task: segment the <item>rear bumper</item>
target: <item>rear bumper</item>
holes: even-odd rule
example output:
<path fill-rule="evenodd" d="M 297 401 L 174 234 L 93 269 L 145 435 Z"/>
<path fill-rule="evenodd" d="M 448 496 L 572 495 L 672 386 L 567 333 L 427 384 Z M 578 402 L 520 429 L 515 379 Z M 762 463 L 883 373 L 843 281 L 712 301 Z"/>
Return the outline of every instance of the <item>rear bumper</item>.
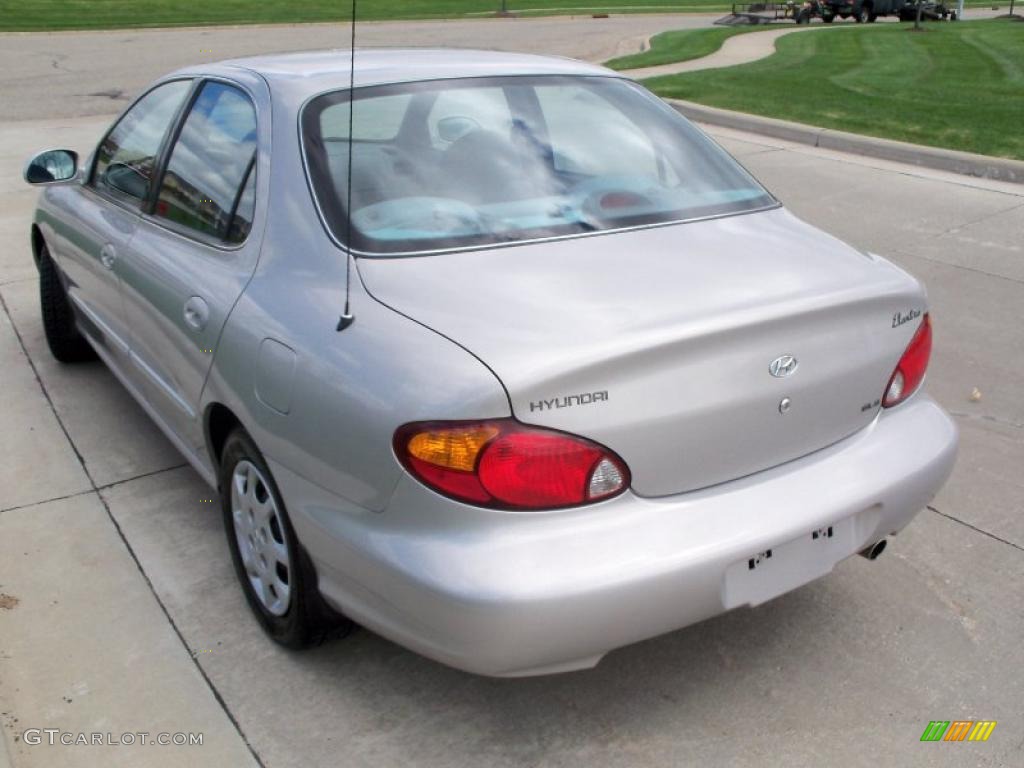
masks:
<path fill-rule="evenodd" d="M 630 494 L 585 509 L 542 514 L 500 513 L 463 506 L 433 494 L 409 478 L 402 479 L 385 513 L 352 509 L 278 465 L 272 467 L 288 503 L 297 533 L 314 560 L 326 600 L 369 628 L 438 661 L 476 673 L 507 676 L 548 673 L 590 667 L 612 649 L 692 624 L 740 605 L 759 603 L 829 572 L 835 564 L 877 540 L 900 530 L 931 500 L 952 471 L 958 442 L 956 425 L 930 397 L 920 393 L 901 406 L 883 413 L 866 429 L 829 448 L 774 469 L 705 490 L 667 498 L 647 499 Z M 770 550 L 774 553 L 752 569 L 749 561 Z"/>

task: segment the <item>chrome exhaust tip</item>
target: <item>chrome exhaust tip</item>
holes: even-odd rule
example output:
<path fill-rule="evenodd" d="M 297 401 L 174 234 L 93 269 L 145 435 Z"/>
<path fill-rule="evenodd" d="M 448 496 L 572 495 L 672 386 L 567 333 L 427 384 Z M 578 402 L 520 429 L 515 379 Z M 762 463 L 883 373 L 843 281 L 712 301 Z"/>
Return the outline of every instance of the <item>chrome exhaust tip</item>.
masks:
<path fill-rule="evenodd" d="M 871 561 L 876 560 L 884 551 L 887 545 L 886 539 L 882 539 L 861 550 L 858 554 L 863 557 Z"/>

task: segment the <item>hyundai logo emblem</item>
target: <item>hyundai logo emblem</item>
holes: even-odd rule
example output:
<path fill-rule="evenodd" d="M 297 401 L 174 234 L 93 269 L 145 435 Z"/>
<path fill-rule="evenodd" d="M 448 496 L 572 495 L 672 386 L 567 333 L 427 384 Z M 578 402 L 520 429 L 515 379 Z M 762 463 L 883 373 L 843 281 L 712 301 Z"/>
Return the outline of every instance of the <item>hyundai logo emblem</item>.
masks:
<path fill-rule="evenodd" d="M 783 355 L 772 361 L 769 367 L 769 371 L 772 376 L 778 378 L 782 378 L 790 376 L 797 370 L 799 363 L 797 359 L 791 355 Z"/>

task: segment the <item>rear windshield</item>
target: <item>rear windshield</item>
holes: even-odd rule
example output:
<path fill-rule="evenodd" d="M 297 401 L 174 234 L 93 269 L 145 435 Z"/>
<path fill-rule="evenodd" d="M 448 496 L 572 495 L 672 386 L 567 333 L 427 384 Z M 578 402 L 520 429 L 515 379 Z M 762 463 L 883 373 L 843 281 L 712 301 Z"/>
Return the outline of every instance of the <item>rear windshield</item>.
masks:
<path fill-rule="evenodd" d="M 615 78 L 545 76 L 434 81 L 357 89 L 353 115 L 348 90 L 329 93 L 310 101 L 301 115 L 303 143 L 315 196 L 334 238 L 364 253 L 385 255 L 493 245 L 675 222 L 761 209 L 776 204 L 773 198 L 727 154 L 665 104 L 634 83 Z M 351 228 L 348 220 L 350 124 L 352 133 Z"/>

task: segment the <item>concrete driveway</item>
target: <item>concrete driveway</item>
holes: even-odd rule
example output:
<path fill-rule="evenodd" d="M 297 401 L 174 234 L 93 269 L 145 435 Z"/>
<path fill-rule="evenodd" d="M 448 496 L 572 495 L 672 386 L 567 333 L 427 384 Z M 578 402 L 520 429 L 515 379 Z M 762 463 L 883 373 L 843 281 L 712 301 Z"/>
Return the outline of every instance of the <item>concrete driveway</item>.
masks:
<path fill-rule="evenodd" d="M 0 33 L 0 91 L 4 96 L 4 120 L 102 115 L 120 111 L 136 93 L 156 77 L 183 66 L 254 54 L 349 47 L 349 26 L 337 24 L 121 30 L 112 32 L 64 32 L 48 34 Z M 587 16 L 534 19 L 496 19 L 360 23 L 356 46 L 443 46 L 556 54 L 597 62 L 640 51 L 650 36 L 669 29 L 708 27 L 722 13 L 677 15 L 627 15 L 598 20 Z"/>
<path fill-rule="evenodd" d="M 930 291 L 937 340 L 928 388 L 956 417 L 962 431 L 962 455 L 949 485 L 875 564 L 853 557 L 825 579 L 780 599 L 611 653 L 596 670 L 540 679 L 492 680 L 450 670 L 364 631 L 304 654 L 285 653 L 264 639 L 248 612 L 232 571 L 215 498 L 101 364 L 57 365 L 45 349 L 27 235 L 35 193 L 18 178 L 25 155 L 41 146 L 67 146 L 88 153 L 109 118 L 67 118 L 56 105 L 46 119 L 0 122 L 0 692 L 0 767 L 10 754 L 14 766 L 218 766 L 765 766 L 1018 766 L 1024 764 L 1024 472 L 1024 187 L 987 183 L 722 131 L 714 134 L 797 214 L 860 247 L 888 255 L 923 279 Z M 203 745 L 59 745 L 26 743 L 25 730 L 50 728 L 71 734 L 203 733 Z M 998 720 L 988 743 L 920 743 L 929 720 Z M 129 78 L 110 85 L 129 90 Z"/>

